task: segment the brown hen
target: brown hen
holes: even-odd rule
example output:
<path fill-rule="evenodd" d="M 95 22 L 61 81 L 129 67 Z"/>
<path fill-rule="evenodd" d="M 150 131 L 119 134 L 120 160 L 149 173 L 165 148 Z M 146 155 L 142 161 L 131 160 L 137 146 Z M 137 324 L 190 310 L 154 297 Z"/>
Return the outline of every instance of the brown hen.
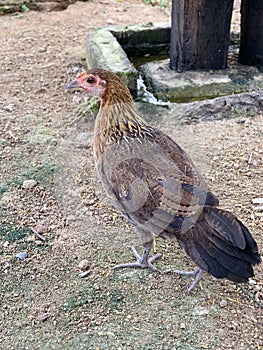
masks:
<path fill-rule="evenodd" d="M 99 178 L 102 182 L 106 192 L 111 199 L 115 207 L 120 210 L 130 223 L 134 225 L 144 248 L 141 257 L 133 247 L 137 262 L 118 265 L 114 268 L 127 267 L 147 267 L 156 270 L 152 263 L 160 254 L 148 259 L 149 253 L 153 244 L 153 235 L 178 241 L 180 245 L 198 267 L 195 271 L 189 272 L 175 270 L 178 274 L 194 275 L 195 279 L 188 291 L 192 290 L 198 282 L 204 270 L 217 278 L 226 278 L 235 282 L 246 282 L 254 275 L 253 266 L 260 262 L 257 244 L 246 227 L 231 213 L 218 208 L 218 200 L 209 190 L 204 180 L 186 153 L 167 135 L 160 130 L 146 123 L 136 112 L 129 90 L 117 75 L 99 68 L 82 72 L 67 88 L 81 88 L 91 94 L 99 96 L 101 100 L 100 107 L 95 124 L 93 149 L 95 162 Z"/>

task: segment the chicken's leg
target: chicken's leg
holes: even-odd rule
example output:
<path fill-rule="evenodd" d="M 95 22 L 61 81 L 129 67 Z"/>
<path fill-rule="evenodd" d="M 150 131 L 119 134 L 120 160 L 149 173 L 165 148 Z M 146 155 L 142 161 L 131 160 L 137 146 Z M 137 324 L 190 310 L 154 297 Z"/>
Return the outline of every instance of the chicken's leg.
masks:
<path fill-rule="evenodd" d="M 188 289 L 188 292 L 191 292 L 196 286 L 200 280 L 203 272 L 204 271 L 199 268 L 197 268 L 197 269 L 193 271 L 189 271 L 173 270 L 173 272 L 179 274 L 179 275 L 188 276 L 195 276 L 195 278 L 194 280 Z"/>
<path fill-rule="evenodd" d="M 144 249 L 142 254 L 141 256 L 133 246 L 132 248 L 133 254 L 134 254 L 137 260 L 136 262 L 120 264 L 116 265 L 113 267 L 114 269 L 121 268 L 133 267 L 138 268 L 149 268 L 154 271 L 157 271 L 157 269 L 153 264 L 154 261 L 160 257 L 161 257 L 161 254 L 157 254 L 152 257 L 149 260 L 148 257 L 153 245 L 153 236 L 150 232 L 143 231 L 139 230 L 141 231 L 137 231 L 137 233 L 141 240 Z"/>

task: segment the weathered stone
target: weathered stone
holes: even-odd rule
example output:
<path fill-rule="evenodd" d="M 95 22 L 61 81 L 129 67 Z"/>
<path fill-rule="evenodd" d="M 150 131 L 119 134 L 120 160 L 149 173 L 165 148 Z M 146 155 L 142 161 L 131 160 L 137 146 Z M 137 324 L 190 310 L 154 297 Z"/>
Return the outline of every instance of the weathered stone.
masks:
<path fill-rule="evenodd" d="M 227 306 L 228 304 L 227 300 L 223 300 L 225 299 L 221 300 L 219 304 L 221 308 L 223 308 Z"/>
<path fill-rule="evenodd" d="M 89 268 L 89 263 L 87 259 L 83 259 L 83 260 L 79 262 L 78 267 L 80 270 L 85 271 Z"/>
<path fill-rule="evenodd" d="M 154 122 L 157 119 L 159 124 L 161 119 L 164 121 L 168 119 L 169 121 L 173 120 L 177 123 L 191 123 L 197 121 L 208 121 L 217 120 L 239 116 L 243 113 L 256 113 L 262 111 L 263 101 L 263 89 L 256 92 L 250 92 L 220 97 L 213 99 L 198 101 L 187 103 L 170 103 L 169 109 L 159 106 L 142 103 L 136 103 L 136 106 L 140 114 L 144 116 L 144 118 L 150 122 Z"/>
<path fill-rule="evenodd" d="M 37 10 L 42 11 L 50 12 L 53 11 L 58 11 L 63 10 L 67 8 L 69 4 L 69 1 L 64 1 L 58 0 L 55 2 L 51 2 L 53 1 L 48 2 L 40 1 L 37 3 Z"/>
<path fill-rule="evenodd" d="M 175 102 L 189 102 L 199 100 L 211 99 L 216 97 L 263 89 L 263 76 L 257 68 L 244 66 L 235 69 L 204 71 L 190 71 L 179 73 L 169 68 L 169 60 L 164 60 L 147 63 L 141 67 L 145 77 L 146 84 L 157 98 L 161 100 Z"/>
<path fill-rule="evenodd" d="M 252 201 L 253 204 L 263 204 L 263 198 L 253 198 Z"/>
<path fill-rule="evenodd" d="M 121 26 L 111 27 L 107 29 L 117 38 L 118 42 L 129 56 L 136 57 L 147 55 L 158 55 L 169 54 L 170 40 L 170 33 L 171 29 L 169 23 L 150 23 L 145 24 L 141 24 L 126 26 Z"/>
<path fill-rule="evenodd" d="M 65 9 L 71 4 L 77 1 L 75 0 L 55 0 L 57 1 L 39 0 L 35 1 L 29 0 L 0 0 L 0 15 L 1 15 L 9 13 L 26 11 L 23 9 L 23 5 L 30 10 L 41 11 L 57 11 Z"/>
<path fill-rule="evenodd" d="M 22 261 L 23 260 L 28 257 L 28 256 L 27 252 L 21 252 L 19 253 L 18 253 L 14 256 L 17 258 Z"/>
<path fill-rule="evenodd" d="M 34 188 L 37 184 L 37 183 L 36 181 L 32 179 L 33 180 L 25 180 L 23 183 L 22 187 L 25 189 L 30 189 Z"/>

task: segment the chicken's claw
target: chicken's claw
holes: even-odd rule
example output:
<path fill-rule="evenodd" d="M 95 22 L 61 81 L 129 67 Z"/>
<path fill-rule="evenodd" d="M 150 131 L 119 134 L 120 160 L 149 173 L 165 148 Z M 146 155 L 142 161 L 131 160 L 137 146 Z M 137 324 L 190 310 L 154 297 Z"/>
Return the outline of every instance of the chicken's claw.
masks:
<path fill-rule="evenodd" d="M 173 272 L 179 274 L 179 275 L 188 276 L 195 276 L 195 278 L 193 282 L 188 289 L 189 294 L 196 286 L 200 280 L 203 272 L 204 271 L 199 268 L 195 269 L 197 270 L 191 271 L 173 270 Z"/>
<path fill-rule="evenodd" d="M 148 260 L 148 256 L 149 252 L 148 249 L 144 249 L 143 253 L 141 256 L 133 246 L 132 248 L 133 254 L 134 254 L 137 260 L 136 262 L 130 263 L 119 264 L 114 266 L 113 269 L 124 268 L 149 268 L 153 271 L 157 271 L 157 269 L 153 264 L 153 262 L 157 259 L 163 255 L 159 253 L 155 255 L 149 259 Z"/>

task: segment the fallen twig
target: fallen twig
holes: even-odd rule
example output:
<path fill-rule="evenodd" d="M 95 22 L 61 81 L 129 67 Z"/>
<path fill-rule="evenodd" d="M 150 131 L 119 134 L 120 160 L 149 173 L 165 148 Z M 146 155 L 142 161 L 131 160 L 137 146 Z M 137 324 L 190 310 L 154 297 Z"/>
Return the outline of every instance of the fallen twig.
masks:
<path fill-rule="evenodd" d="M 32 227 L 30 228 L 31 230 L 40 240 L 45 241 L 46 241 L 45 237 L 40 234 Z"/>
<path fill-rule="evenodd" d="M 263 309 L 263 304 L 260 302 L 253 296 L 244 288 L 240 285 L 237 287 L 250 299 L 261 308 Z"/>

